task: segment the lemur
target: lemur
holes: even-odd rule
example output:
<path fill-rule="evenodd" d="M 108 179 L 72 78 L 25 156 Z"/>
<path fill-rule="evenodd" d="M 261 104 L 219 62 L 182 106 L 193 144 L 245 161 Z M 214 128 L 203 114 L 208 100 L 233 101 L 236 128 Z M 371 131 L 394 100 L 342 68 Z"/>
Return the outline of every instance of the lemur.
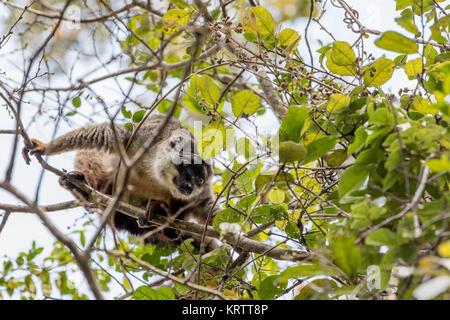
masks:
<path fill-rule="evenodd" d="M 157 135 L 152 145 L 131 169 L 125 193 L 121 200 L 133 204 L 132 199 L 140 198 L 148 200 L 147 209 L 148 215 L 155 214 L 172 215 L 195 200 L 195 205 L 180 213 L 176 218 L 186 220 L 193 218 L 204 225 L 209 213 L 215 214 L 217 209 L 214 205 L 214 197 L 211 184 L 212 170 L 211 165 L 201 159 L 196 150 L 195 138 L 191 131 L 172 117 L 157 136 L 158 129 L 165 120 L 164 115 L 154 115 L 146 119 L 132 138 L 132 132 L 121 125 L 114 124 L 115 134 L 110 123 L 91 125 L 67 133 L 46 144 L 36 139 L 32 139 L 33 145 L 24 147 L 24 159 L 29 162 L 28 151 L 32 154 L 53 155 L 79 149 L 75 159 L 74 172 L 68 173 L 72 177 L 85 182 L 94 189 L 107 194 L 112 194 L 115 180 L 119 182 L 123 179 L 124 166 L 119 166 L 120 158 L 117 144 L 122 145 L 130 158 L 138 152 L 151 139 Z M 117 211 L 113 215 L 111 223 L 114 228 L 127 231 L 134 235 L 143 235 L 158 227 L 149 225 L 143 226 L 134 218 Z M 144 239 L 147 242 L 152 243 L 172 241 L 178 243 L 189 237 L 194 238 L 194 246 L 199 247 L 201 236 L 184 233 L 167 227 Z M 78 198 L 87 196 L 63 177 L 59 182 L 64 188 L 68 189 Z M 216 241 L 206 238 L 206 251 L 214 249 L 217 245 Z"/>

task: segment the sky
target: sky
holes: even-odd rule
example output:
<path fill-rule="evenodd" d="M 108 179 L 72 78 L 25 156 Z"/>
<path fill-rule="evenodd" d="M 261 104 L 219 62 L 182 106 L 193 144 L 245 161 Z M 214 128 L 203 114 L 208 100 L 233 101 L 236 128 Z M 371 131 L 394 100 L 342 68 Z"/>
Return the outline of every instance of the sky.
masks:
<path fill-rule="evenodd" d="M 0 262 L 3 256 L 14 258 L 20 252 L 30 249 L 32 241 L 36 241 L 37 245 L 45 247 L 44 254 L 51 250 L 54 239 L 34 214 L 13 213 L 10 217 L 5 228 L 0 235 Z M 407 35 L 409 34 L 394 22 L 394 18 L 400 16 L 395 10 L 395 2 L 391 0 L 347 0 L 348 4 L 360 12 L 360 19 L 367 27 L 384 31 L 395 30 Z M 37 182 L 41 173 L 41 168 L 37 161 L 33 158 L 31 165 L 27 166 L 18 152 L 12 183 L 28 196 L 33 199 Z M 358 36 L 343 26 L 342 19 L 345 12 L 329 5 L 329 9 L 320 22 L 332 31 L 337 40 L 353 43 Z M 46 171 L 42 185 L 40 195 L 40 204 L 50 204 L 74 199 L 73 196 L 59 186 L 56 176 Z M 68 233 L 80 226 L 85 220 L 79 218 L 83 216 L 83 209 L 75 209 L 47 214 L 63 233 Z M 22 80 L 22 74 L 12 66 L 11 61 L 15 60 L 20 64 L 20 57 L 9 56 L 6 60 L 1 54 L 13 48 L 15 44 L 12 40 L 8 46 L 0 51 L 0 71 L 7 73 L 9 77 L 18 81 Z M 10 156 L 13 138 L 12 136 L 0 134 L 0 180 L 3 179 Z M 38 120 L 35 124 L 31 125 L 28 132 L 31 137 L 38 137 L 44 141 L 48 141 L 52 134 L 53 124 Z M 397 92 L 399 88 L 415 85 L 413 81 L 408 80 L 403 70 L 397 70 L 385 89 Z M 321 47 L 317 40 L 322 40 L 324 44 L 333 41 L 324 32 L 319 30 L 316 24 L 312 24 L 309 33 L 309 38 L 314 51 Z M 71 152 L 49 158 L 50 164 L 56 167 L 71 170 L 75 152 Z M 108 81 L 97 84 L 96 89 L 108 102 L 118 98 L 114 82 Z M 377 59 L 383 55 L 391 59 L 395 58 L 398 54 L 377 48 L 372 44 L 376 37 L 372 36 L 366 41 L 367 51 L 372 53 Z M 14 121 L 4 107 L 0 104 L 0 129 L 14 129 Z M 303 34 L 306 21 L 305 17 L 290 23 L 284 23 L 282 27 L 290 27 Z M 271 112 L 267 112 L 257 123 L 269 128 L 277 125 Z M 0 203 L 21 204 L 16 200 L 0 189 Z M 62 121 L 58 135 L 73 129 Z M 24 104 L 24 122 L 28 123 L 32 114 L 26 110 L 28 105 Z M 300 49 L 303 57 L 308 57 L 304 40 L 300 44 Z M 0 3 L 0 15 L 6 16 L 10 10 Z M 80 76 L 87 71 L 81 67 L 76 71 Z M 24 145 L 20 140 L 19 149 Z M 80 124 L 86 120 L 79 118 Z"/>

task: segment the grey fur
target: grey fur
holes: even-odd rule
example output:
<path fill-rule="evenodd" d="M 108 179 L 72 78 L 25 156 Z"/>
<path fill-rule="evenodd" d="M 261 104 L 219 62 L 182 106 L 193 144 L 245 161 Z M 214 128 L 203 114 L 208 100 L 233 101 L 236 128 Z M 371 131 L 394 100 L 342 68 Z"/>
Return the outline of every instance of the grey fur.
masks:
<path fill-rule="evenodd" d="M 205 223 L 210 212 L 214 213 L 218 210 L 213 206 L 214 200 L 211 183 L 211 175 L 201 186 L 195 185 L 192 193 L 188 195 L 181 194 L 173 181 L 178 172 L 173 162 L 179 153 L 180 149 L 195 153 L 196 144 L 194 136 L 190 130 L 175 119 L 171 118 L 153 144 L 131 170 L 129 180 L 125 194 L 122 200 L 128 202 L 131 194 L 139 195 L 147 199 L 158 200 L 168 203 L 188 203 L 193 200 L 198 204 L 182 215 L 183 219 L 195 218 L 199 223 Z M 88 184 L 98 190 L 106 193 L 110 192 L 117 173 L 119 183 L 123 176 L 123 164 L 118 172 L 120 156 L 117 147 L 117 142 L 126 147 L 132 133 L 121 125 L 114 124 L 116 135 L 113 131 L 109 122 L 96 125 L 90 125 L 68 133 L 52 141 L 46 145 L 34 139 L 35 147 L 31 152 L 40 152 L 46 155 L 51 155 L 74 150 L 78 150 L 75 161 L 75 170 L 83 173 Z M 155 136 L 160 125 L 165 120 L 165 116 L 157 115 L 147 118 L 132 140 L 127 151 L 130 158 L 135 154 L 148 142 L 150 138 Z M 189 150 L 193 145 L 195 150 Z M 114 141 L 116 136 L 118 141 Z"/>

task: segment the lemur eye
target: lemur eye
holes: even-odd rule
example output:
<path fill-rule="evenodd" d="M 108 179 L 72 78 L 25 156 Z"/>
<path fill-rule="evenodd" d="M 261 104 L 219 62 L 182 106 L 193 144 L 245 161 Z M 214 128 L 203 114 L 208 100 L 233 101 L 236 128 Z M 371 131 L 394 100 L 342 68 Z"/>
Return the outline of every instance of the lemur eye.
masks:
<path fill-rule="evenodd" d="M 201 185 L 202 184 L 205 182 L 203 178 L 201 178 L 197 180 L 197 183 Z"/>

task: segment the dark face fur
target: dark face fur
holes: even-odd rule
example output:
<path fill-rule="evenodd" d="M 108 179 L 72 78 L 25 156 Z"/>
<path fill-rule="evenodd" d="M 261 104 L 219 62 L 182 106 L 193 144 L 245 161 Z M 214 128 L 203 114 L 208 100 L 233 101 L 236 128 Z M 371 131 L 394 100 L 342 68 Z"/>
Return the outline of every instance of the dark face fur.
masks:
<path fill-rule="evenodd" d="M 176 186 L 181 194 L 188 196 L 192 194 L 197 190 L 201 188 L 207 182 L 209 178 L 212 174 L 212 170 L 210 165 L 203 161 L 201 164 L 196 164 L 189 161 L 183 161 L 183 163 L 176 165 L 179 175 L 176 176 L 173 181 Z"/>

